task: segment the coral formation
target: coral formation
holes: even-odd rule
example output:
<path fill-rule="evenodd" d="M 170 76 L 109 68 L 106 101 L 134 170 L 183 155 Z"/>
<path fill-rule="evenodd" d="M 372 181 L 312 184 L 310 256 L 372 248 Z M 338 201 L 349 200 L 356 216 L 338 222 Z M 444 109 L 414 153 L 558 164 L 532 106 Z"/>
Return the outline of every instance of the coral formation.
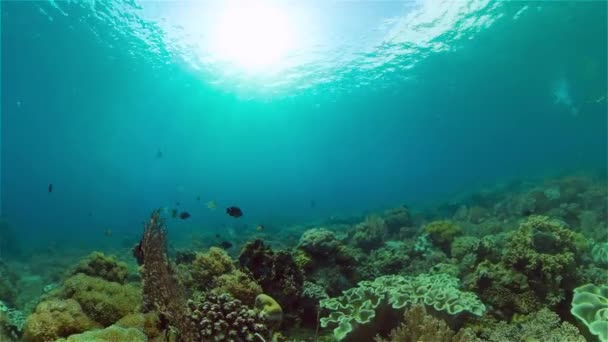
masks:
<path fill-rule="evenodd" d="M 334 253 L 340 244 L 339 240 L 337 240 L 334 233 L 326 229 L 320 228 L 316 228 L 305 231 L 299 241 L 298 248 L 315 257 L 325 257 Z"/>
<path fill-rule="evenodd" d="M 362 222 L 356 226 L 350 238 L 351 243 L 355 246 L 365 251 L 369 251 L 379 247 L 383 244 L 388 233 L 386 224 L 382 217 L 375 215 L 369 216 Z"/>
<path fill-rule="evenodd" d="M 255 302 L 255 307 L 261 311 L 263 318 L 269 321 L 281 321 L 283 317 L 282 307 L 271 297 L 265 294 L 261 294 L 256 297 Z"/>
<path fill-rule="evenodd" d="M 197 253 L 192 265 L 192 277 L 197 288 L 203 290 L 209 289 L 212 285 L 215 278 L 232 271 L 234 266 L 230 257 L 224 250 L 217 247 L 212 247 L 205 253 Z"/>
<path fill-rule="evenodd" d="M 135 328 L 145 333 L 147 337 L 152 339 L 157 337 L 162 336 L 162 331 L 160 330 L 161 324 L 160 318 L 157 313 L 153 312 L 147 313 L 135 313 L 127 315 L 122 318 L 113 325 L 119 326 L 125 328 Z"/>
<path fill-rule="evenodd" d="M 80 261 L 78 265 L 73 269 L 72 274 L 82 273 L 94 277 L 98 277 L 113 282 L 117 282 L 123 284 L 126 282 L 128 275 L 128 269 L 126 263 L 118 261 L 114 256 L 107 256 L 101 252 L 93 252 L 84 259 Z"/>
<path fill-rule="evenodd" d="M 240 300 L 247 305 L 253 305 L 256 299 L 256 297 L 262 293 L 262 287 L 252 280 L 250 276 L 239 270 L 233 270 L 232 272 L 221 275 L 214 280 L 212 292 L 216 294 L 229 293 L 235 298 Z"/>
<path fill-rule="evenodd" d="M 601 342 L 608 342 L 608 285 L 597 286 L 592 284 L 587 284 L 574 289 L 574 295 L 572 301 L 571 313 L 582 322 L 583 322 L 592 334 L 597 336 Z"/>
<path fill-rule="evenodd" d="M 286 311 L 296 311 L 297 305 L 302 293 L 302 288 L 304 280 L 302 272 L 298 267 L 290 253 L 283 251 L 274 252 L 269 247 L 265 246 L 262 240 L 257 239 L 244 246 L 239 257 L 239 262 L 242 267 L 249 271 L 253 278 L 262 287 L 263 292 L 280 302 Z"/>
<path fill-rule="evenodd" d="M 429 235 L 430 238 L 433 243 L 447 253 L 450 251 L 450 246 L 455 237 L 462 233 L 461 227 L 454 222 L 449 220 L 441 220 L 435 221 L 429 223 L 424 226 L 424 232 Z"/>
<path fill-rule="evenodd" d="M 29 316 L 25 324 L 23 337 L 26 342 L 39 342 L 54 341 L 61 337 L 65 337 L 92 329 L 100 327 L 99 324 L 94 321 L 84 313 L 79 303 L 73 299 L 61 300 L 54 299 L 40 302 L 33 314 Z"/>
<path fill-rule="evenodd" d="M 592 251 L 592 259 L 599 265 L 604 266 L 608 266 L 608 242 L 604 242 L 602 243 L 597 243 L 593 246 Z"/>
<path fill-rule="evenodd" d="M 253 310 L 250 310 L 239 301 L 226 294 L 217 296 L 215 295 L 208 295 L 188 300 L 187 305 L 188 310 L 187 323 L 191 326 L 191 330 L 196 331 L 193 337 L 192 341 L 256 341 L 256 334 L 264 340 L 270 340 L 270 332 L 266 326 L 263 316 Z"/>
<path fill-rule="evenodd" d="M 109 326 L 124 316 L 138 310 L 140 303 L 141 293 L 138 287 L 129 284 L 123 285 L 113 282 L 79 273 L 69 278 L 65 281 L 62 289 L 64 297 L 75 299 L 80 305 L 85 313 L 94 320 L 104 326 Z"/>
<path fill-rule="evenodd" d="M 420 305 L 415 305 L 404 312 L 403 319 L 400 326 L 391 331 L 387 340 L 377 336 L 375 342 L 414 342 L 418 341 L 449 342 L 453 341 L 454 333 L 445 322 L 434 317 L 426 313 L 424 306 Z"/>
<path fill-rule="evenodd" d="M 446 274 L 422 274 L 415 277 L 393 276 L 384 276 L 377 278 L 373 281 L 362 281 L 356 287 L 343 292 L 342 296 L 320 300 L 320 306 L 330 311 L 329 316 L 321 317 L 321 326 L 326 327 L 331 324 L 337 326 L 334 330 L 334 337 L 339 340 L 343 339 L 357 327 L 357 325 L 370 323 L 376 316 L 376 311 L 382 306 L 389 306 L 394 309 L 400 309 L 413 304 L 424 304 L 438 311 L 445 311 L 451 315 L 455 315 L 465 311 L 480 317 L 485 311 L 485 305 L 478 300 L 474 293 L 458 291 L 458 280 Z"/>
<path fill-rule="evenodd" d="M 79 334 L 72 335 L 65 339 L 60 339 L 56 342 L 88 342 L 92 341 L 101 342 L 116 342 L 120 341 L 139 342 L 143 342 L 148 341 L 147 336 L 139 330 L 134 328 L 126 328 L 114 325 L 113 325 L 104 329 L 100 329 L 89 331 Z"/>

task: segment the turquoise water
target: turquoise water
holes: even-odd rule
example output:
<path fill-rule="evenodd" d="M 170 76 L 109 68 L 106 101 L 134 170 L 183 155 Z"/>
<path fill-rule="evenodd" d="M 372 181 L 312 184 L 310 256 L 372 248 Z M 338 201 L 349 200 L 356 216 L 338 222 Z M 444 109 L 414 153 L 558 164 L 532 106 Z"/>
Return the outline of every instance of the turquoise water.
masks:
<path fill-rule="evenodd" d="M 371 210 L 401 203 L 424 203 L 481 184 L 572 169 L 606 166 L 606 4 L 602 2 L 444 2 L 426 6 L 412 2 L 314 2 L 284 9 L 301 16 L 298 29 L 310 43 L 292 51 L 284 69 L 253 72 L 219 61 L 208 61 L 204 45 L 191 46 L 203 34 L 205 18 L 219 10 L 209 3 L 151 2 L 3 2 L 2 26 L 3 212 L 33 237 L 86 239 L 109 226 L 116 231 L 133 231 L 153 207 L 171 207 L 177 201 L 193 215 L 191 223 L 213 224 L 230 219 L 210 212 L 201 204 L 213 199 L 221 206 L 234 204 L 246 208 L 251 225 L 263 220 L 290 221 Z M 54 183 L 53 194 L 47 193 L 47 184 Z"/>
<path fill-rule="evenodd" d="M 2 246 L 4 255 L 21 255 L 49 248 L 68 251 L 115 250 L 139 241 L 142 223 L 156 207 L 190 212 L 188 220 L 171 219 L 168 224 L 174 245 L 188 245 L 194 235 L 211 231 L 234 237 L 256 235 L 255 227 L 262 223 L 270 234 L 288 226 L 314 224 L 328 219 L 358 217 L 404 203 L 420 211 L 482 188 L 521 179 L 535 180 L 585 171 L 605 181 L 608 158 L 607 49 L 607 3 L 603 1 L 407 1 L 267 2 L 258 6 L 216 2 L 132 1 L 2 1 L 2 161 L 1 214 L 14 228 L 12 244 Z M 246 214 L 238 221 L 225 214 L 226 206 L 240 206 Z M 210 200 L 218 204 L 215 211 L 206 206 Z"/>

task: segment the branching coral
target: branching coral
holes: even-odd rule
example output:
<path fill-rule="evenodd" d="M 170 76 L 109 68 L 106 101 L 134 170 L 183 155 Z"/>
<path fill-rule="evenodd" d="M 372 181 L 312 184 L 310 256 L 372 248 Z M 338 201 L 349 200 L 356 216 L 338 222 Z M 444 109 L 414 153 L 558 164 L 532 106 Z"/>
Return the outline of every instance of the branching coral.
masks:
<path fill-rule="evenodd" d="M 434 317 L 426 313 L 424 306 L 420 305 L 415 305 L 404 312 L 403 319 L 400 326 L 391 331 L 388 339 L 384 339 L 380 337 L 376 337 L 376 342 L 416 342 L 420 341 L 445 342 L 451 342 L 455 332 L 451 330 L 445 322 Z"/>
<path fill-rule="evenodd" d="M 118 261 L 114 256 L 107 256 L 101 252 L 93 252 L 80 262 L 73 270 L 71 274 L 83 273 L 93 277 L 98 277 L 106 280 L 123 284 L 126 282 L 128 275 L 128 269 L 126 263 Z"/>
<path fill-rule="evenodd" d="M 226 294 L 217 296 L 215 295 L 209 295 L 189 300 L 187 304 L 188 311 L 187 322 L 196 333 L 192 336 L 192 341 L 256 341 L 256 334 L 267 340 L 270 340 L 270 333 L 266 326 L 264 318 L 259 313 L 249 309 L 238 300 Z"/>

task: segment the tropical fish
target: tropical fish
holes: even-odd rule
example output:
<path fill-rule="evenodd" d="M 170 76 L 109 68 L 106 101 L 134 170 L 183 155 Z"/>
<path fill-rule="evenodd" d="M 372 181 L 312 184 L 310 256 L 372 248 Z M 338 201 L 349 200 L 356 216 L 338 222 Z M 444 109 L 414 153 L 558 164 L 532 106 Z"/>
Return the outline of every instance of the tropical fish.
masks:
<path fill-rule="evenodd" d="M 230 207 L 226 209 L 226 213 L 230 216 L 237 218 L 238 218 L 244 215 L 241 209 L 237 207 L 233 206 Z"/>
<path fill-rule="evenodd" d="M 50 194 L 53 190 L 53 185 L 51 182 L 48 186 L 48 191 Z"/>
<path fill-rule="evenodd" d="M 176 218 L 178 214 L 178 210 L 177 209 L 173 209 L 172 208 L 171 213 L 172 218 Z"/>
<path fill-rule="evenodd" d="M 224 249 L 230 249 L 233 245 L 233 244 L 227 241 L 223 241 L 219 244 L 219 248 L 220 247 Z"/>
<path fill-rule="evenodd" d="M 179 216 L 181 220 L 182 219 L 184 220 L 187 219 L 191 216 L 188 212 L 187 212 L 181 212 Z"/>
<path fill-rule="evenodd" d="M 197 196 L 197 201 L 200 201 L 201 197 L 200 199 L 200 196 Z"/>
<path fill-rule="evenodd" d="M 156 155 L 157 159 L 161 159 L 163 157 L 163 153 L 159 148 Z"/>
<path fill-rule="evenodd" d="M 256 228 L 257 231 L 263 231 L 265 228 L 265 226 L 263 225 L 257 225 Z"/>
<path fill-rule="evenodd" d="M 207 208 L 211 210 L 215 210 L 217 207 L 216 202 L 212 200 L 213 201 L 208 201 L 206 204 Z"/>

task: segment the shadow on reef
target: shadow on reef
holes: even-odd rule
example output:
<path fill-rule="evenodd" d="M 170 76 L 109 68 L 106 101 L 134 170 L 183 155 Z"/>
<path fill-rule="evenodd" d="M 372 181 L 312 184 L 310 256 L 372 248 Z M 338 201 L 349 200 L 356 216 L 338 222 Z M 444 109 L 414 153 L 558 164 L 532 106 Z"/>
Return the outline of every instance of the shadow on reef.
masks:
<path fill-rule="evenodd" d="M 139 243 L 129 253 L 136 257 L 129 260 L 125 249 L 116 251 L 123 259 L 95 251 L 75 262 L 50 249 L 29 257 L 28 263 L 0 260 L 0 341 L 9 341 L 291 341 L 374 341 L 381 342 L 424 341 L 608 341 L 608 241 L 608 190 L 605 179 L 569 176 L 537 183 L 512 183 L 478 192 L 448 204 L 419 212 L 403 206 L 369 215 L 354 222 L 327 220 L 304 226 L 285 227 L 283 232 L 245 241 L 233 257 L 221 248 L 178 249 L 167 256 L 167 229 L 159 211 L 154 211 L 145 226 Z"/>

